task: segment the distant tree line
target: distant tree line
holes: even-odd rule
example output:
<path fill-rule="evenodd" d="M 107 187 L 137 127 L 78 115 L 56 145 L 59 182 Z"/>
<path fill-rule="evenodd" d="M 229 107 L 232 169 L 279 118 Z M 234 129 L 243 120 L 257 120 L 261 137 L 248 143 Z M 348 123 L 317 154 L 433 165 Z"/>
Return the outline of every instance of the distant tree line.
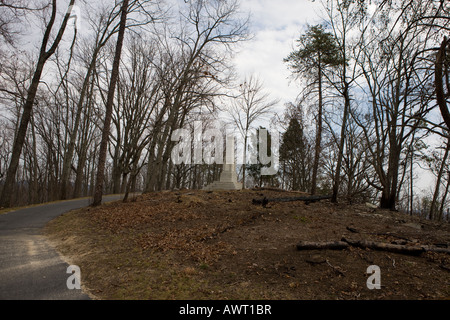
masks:
<path fill-rule="evenodd" d="M 0 1 L 1 31 L 2 36 L 0 75 L 1 128 L 0 173 L 1 207 L 94 195 L 97 186 L 96 202 L 106 193 L 127 193 L 134 190 L 147 192 L 176 188 L 200 188 L 220 175 L 220 166 L 189 165 L 173 166 L 170 157 L 173 146 L 172 133 L 177 129 L 191 126 L 195 120 L 203 120 L 206 126 L 217 117 L 221 100 L 236 84 L 231 61 L 234 45 L 248 37 L 248 16 L 239 14 L 239 4 L 236 0 L 216 1 L 190 1 L 166 3 L 150 0 L 138 0 L 107 2 L 85 1 L 6 1 Z M 34 47 L 39 36 L 41 49 L 37 54 Z"/>

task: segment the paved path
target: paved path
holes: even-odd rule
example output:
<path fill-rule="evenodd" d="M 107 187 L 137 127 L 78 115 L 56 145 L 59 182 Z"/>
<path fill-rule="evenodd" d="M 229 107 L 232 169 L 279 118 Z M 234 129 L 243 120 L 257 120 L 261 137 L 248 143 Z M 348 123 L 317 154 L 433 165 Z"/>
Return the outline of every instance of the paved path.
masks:
<path fill-rule="evenodd" d="M 46 240 L 42 233 L 42 229 L 48 222 L 69 211 L 89 206 L 89 199 L 83 199 L 56 203 L 24 209 L 0 215 L 0 300 L 84 300 L 90 298 L 80 290 L 69 290 L 66 283 L 71 274 L 66 274 L 68 266 Z M 112 201 L 120 199 L 120 196 L 106 196 L 103 201 Z"/>

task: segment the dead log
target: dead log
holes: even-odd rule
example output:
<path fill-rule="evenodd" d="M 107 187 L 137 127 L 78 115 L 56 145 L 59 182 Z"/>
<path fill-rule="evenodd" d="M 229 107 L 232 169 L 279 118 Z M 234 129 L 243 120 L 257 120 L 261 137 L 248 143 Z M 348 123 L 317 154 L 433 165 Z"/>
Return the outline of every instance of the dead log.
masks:
<path fill-rule="evenodd" d="M 450 254 L 450 249 L 448 248 L 441 247 L 435 246 L 422 246 L 425 252 L 429 252 L 442 253 Z"/>
<path fill-rule="evenodd" d="M 450 255 L 450 249 L 447 247 L 443 247 L 423 245 L 416 245 L 412 246 L 378 242 L 363 240 L 357 241 L 344 238 L 340 241 L 332 242 L 310 242 L 302 241 L 297 246 L 297 250 L 301 251 L 312 250 L 344 250 L 350 247 L 354 247 L 364 249 L 369 249 L 373 250 L 390 252 L 408 255 L 419 255 L 426 252 L 445 253 Z"/>
<path fill-rule="evenodd" d="M 414 246 L 400 245 L 388 243 L 375 242 L 371 241 L 364 240 L 360 241 L 355 241 L 343 238 L 342 241 L 348 243 L 350 246 L 364 249 L 368 249 L 380 251 L 384 251 L 409 255 L 419 255 L 425 252 L 424 248 L 420 246 Z"/>
<path fill-rule="evenodd" d="M 265 207 L 270 203 L 275 202 L 296 202 L 303 201 L 307 203 L 307 204 L 331 199 L 333 197 L 331 196 L 308 196 L 306 197 L 301 197 L 281 198 L 277 198 L 269 199 L 265 197 L 264 199 L 253 199 L 252 203 L 255 205 L 261 205 Z"/>
<path fill-rule="evenodd" d="M 308 242 L 304 241 L 306 242 L 300 242 L 297 246 L 297 250 L 301 251 L 308 250 L 343 250 L 348 248 L 349 244 L 345 242 L 341 241 L 333 242 Z"/>
<path fill-rule="evenodd" d="M 428 252 L 443 253 L 450 254 L 450 249 L 442 245 L 441 246 L 423 245 L 414 245 L 414 246 L 383 243 L 368 241 L 352 241 L 344 238 L 342 241 L 347 243 L 352 246 L 366 249 L 367 248 L 369 249 L 386 251 L 398 253 L 414 255 L 420 255 L 421 253 Z"/>
<path fill-rule="evenodd" d="M 251 190 L 253 191 L 258 191 L 256 192 L 266 191 L 270 191 L 284 193 L 293 193 L 307 195 L 309 194 L 307 192 L 288 190 L 278 188 L 270 187 L 256 187 Z"/>

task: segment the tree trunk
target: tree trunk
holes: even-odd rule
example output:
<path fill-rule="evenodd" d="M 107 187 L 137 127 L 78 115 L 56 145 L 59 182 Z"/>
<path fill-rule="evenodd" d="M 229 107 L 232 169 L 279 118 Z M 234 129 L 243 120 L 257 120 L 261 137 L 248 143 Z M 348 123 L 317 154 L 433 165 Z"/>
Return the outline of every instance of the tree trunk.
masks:
<path fill-rule="evenodd" d="M 414 198 L 414 177 L 413 173 L 414 169 L 414 143 L 415 133 L 414 133 L 412 138 L 411 149 L 410 153 L 411 151 L 410 157 L 411 155 L 410 172 L 410 200 L 409 198 L 410 204 L 410 215 L 413 216 L 414 210 L 414 202 L 413 204 Z"/>
<path fill-rule="evenodd" d="M 444 195 L 442 199 L 440 207 L 438 220 L 441 221 L 443 220 L 444 216 L 444 211 L 445 203 L 447 200 L 448 193 L 450 189 L 450 173 L 449 171 L 447 183 L 446 185 L 446 189 L 444 193 Z"/>
<path fill-rule="evenodd" d="M 126 26 L 128 9 L 129 0 L 124 0 L 122 4 L 121 13 L 121 18 L 115 55 L 111 77 L 110 88 L 109 88 L 106 106 L 106 111 L 104 125 L 102 132 L 102 139 L 100 147 L 96 182 L 94 195 L 93 206 L 97 206 L 101 205 L 103 196 L 103 189 L 104 183 L 107 152 L 109 142 L 110 130 L 111 125 L 115 90 L 119 75 L 119 69 L 122 50 Z"/>
<path fill-rule="evenodd" d="M 81 119 L 81 116 L 85 98 L 88 90 L 92 73 L 94 69 L 98 54 L 99 48 L 94 51 L 93 57 L 87 71 L 77 105 L 74 126 L 70 135 L 68 147 L 65 153 L 64 158 L 61 181 L 61 194 L 60 196 L 61 200 L 65 200 L 67 197 L 67 187 L 70 174 L 70 169 L 74 155 L 76 142 Z"/>
<path fill-rule="evenodd" d="M 450 112 L 447 106 L 445 94 L 444 89 L 443 77 L 444 71 L 444 63 L 446 56 L 446 50 L 449 43 L 447 37 L 445 37 L 437 56 L 435 70 L 435 76 L 436 96 L 439 107 L 445 123 L 446 123 L 448 131 L 450 128 Z"/>
<path fill-rule="evenodd" d="M 319 81 L 319 100 L 317 124 L 316 140 L 315 151 L 315 155 L 313 167 L 312 179 L 312 183 L 311 194 L 315 195 L 317 191 L 317 178 L 320 158 L 321 150 L 322 135 L 323 127 L 323 103 L 322 80 L 322 70 L 320 60 L 320 54 L 319 57 Z"/>
<path fill-rule="evenodd" d="M 340 184 L 341 173 L 341 169 L 343 160 L 345 143 L 345 139 L 346 139 L 345 135 L 350 109 L 350 99 L 348 85 L 346 82 L 343 94 L 345 101 L 343 120 L 341 131 L 338 160 L 336 168 L 333 190 L 332 203 L 338 203 L 338 196 Z"/>
<path fill-rule="evenodd" d="M 76 113 L 73 130 L 69 137 L 69 143 L 66 151 L 64 157 L 61 182 L 61 199 L 63 200 L 67 198 L 67 186 L 70 174 L 71 163 L 73 159 L 78 131 L 80 124 L 82 111 L 85 99 L 87 95 L 92 95 L 92 89 L 90 89 L 90 93 L 88 93 L 89 83 L 96 66 L 97 61 L 100 51 L 108 42 L 110 38 L 114 33 L 114 32 L 107 34 L 108 27 L 105 27 L 103 34 L 100 36 L 100 40 L 96 44 L 85 77 L 77 104 Z"/>
<path fill-rule="evenodd" d="M 66 14 L 56 38 L 51 48 L 47 51 L 47 47 L 52 29 L 56 19 L 57 5 L 56 6 L 57 1 L 53 0 L 52 9 L 52 15 L 45 32 L 42 43 L 39 57 L 32 81 L 27 93 L 27 98 L 24 105 L 19 127 L 15 139 L 12 152 L 10 164 L 8 168 L 4 188 L 0 200 L 0 207 L 11 207 L 11 199 L 15 182 L 15 178 L 19 163 L 28 128 L 35 99 L 44 67 L 48 59 L 53 55 L 61 40 L 66 28 L 70 15 L 71 10 L 75 0 L 71 0 L 69 8 Z"/>
<path fill-rule="evenodd" d="M 174 104 L 169 110 L 169 116 L 165 125 L 164 130 L 162 134 L 157 135 L 157 138 L 154 139 L 155 143 L 152 142 L 152 147 L 150 150 L 150 156 L 148 168 L 148 179 L 147 188 L 146 192 L 157 191 L 161 191 L 163 186 L 161 185 L 163 178 L 162 176 L 163 172 L 164 162 L 164 158 L 169 147 L 171 134 L 172 134 L 175 127 L 177 121 L 177 117 L 178 109 L 175 102 Z M 157 153 L 154 152 L 157 145 Z M 154 130 L 155 133 L 160 131 Z M 158 128 L 162 128 L 161 124 Z M 171 155 L 167 154 L 167 158 Z"/>
<path fill-rule="evenodd" d="M 396 210 L 396 204 L 398 196 L 398 185 L 399 167 L 401 148 L 400 146 L 396 145 L 395 148 L 391 148 L 390 153 L 390 162 L 388 174 L 389 180 L 388 178 L 388 183 L 390 183 L 389 194 L 388 199 L 389 207 L 380 207 L 383 209 L 388 209 L 394 211 Z"/>
<path fill-rule="evenodd" d="M 32 171 L 31 193 L 32 197 L 31 196 L 30 200 L 32 204 L 39 203 L 38 184 L 39 186 L 38 177 L 38 166 L 37 147 L 37 143 L 34 122 L 33 117 L 32 115 L 31 122 L 32 146 L 32 154 L 33 158 Z"/>
<path fill-rule="evenodd" d="M 78 199 L 81 195 L 81 189 L 83 181 L 85 177 L 85 173 L 84 175 L 87 159 L 85 153 L 81 155 L 80 154 L 77 166 L 77 173 L 74 188 L 73 197 Z"/>
<path fill-rule="evenodd" d="M 430 208 L 429 218 L 432 220 L 436 218 L 437 208 L 437 203 L 440 191 L 440 187 L 442 179 L 446 166 L 450 151 L 450 137 L 449 139 L 446 148 L 445 154 L 438 174 L 435 190 L 432 202 Z"/>

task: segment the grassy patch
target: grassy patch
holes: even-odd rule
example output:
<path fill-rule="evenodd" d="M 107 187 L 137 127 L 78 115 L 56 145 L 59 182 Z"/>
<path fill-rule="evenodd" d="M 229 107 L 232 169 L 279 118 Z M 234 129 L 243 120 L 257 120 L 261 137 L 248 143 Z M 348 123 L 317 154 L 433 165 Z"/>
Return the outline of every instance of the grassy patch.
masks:
<path fill-rule="evenodd" d="M 310 221 L 305 217 L 300 217 L 302 216 L 298 217 L 300 216 L 294 216 L 294 219 L 302 223 L 307 223 Z"/>

